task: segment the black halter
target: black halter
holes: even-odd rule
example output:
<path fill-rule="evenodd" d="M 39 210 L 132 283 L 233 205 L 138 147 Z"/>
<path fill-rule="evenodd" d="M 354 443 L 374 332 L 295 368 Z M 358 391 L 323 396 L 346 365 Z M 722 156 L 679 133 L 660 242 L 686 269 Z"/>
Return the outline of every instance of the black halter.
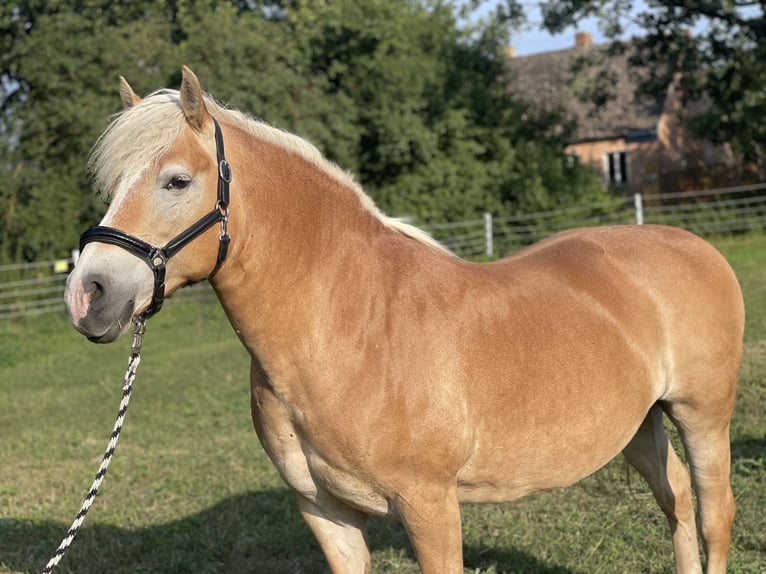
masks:
<path fill-rule="evenodd" d="M 156 247 L 136 237 L 117 229 L 105 226 L 93 226 L 80 237 L 80 251 L 89 243 L 94 242 L 106 243 L 123 248 L 145 261 L 154 274 L 154 285 L 151 304 L 141 315 L 141 319 L 146 320 L 160 310 L 164 301 L 166 264 L 170 258 L 191 242 L 217 223 L 221 222 L 221 230 L 217 260 L 208 278 L 214 275 L 226 259 L 230 238 L 227 229 L 230 196 L 229 185 L 232 179 L 231 167 L 225 159 L 223 138 L 218 122 L 213 117 L 218 167 L 218 176 L 217 199 L 215 206 L 210 212 L 173 238 L 164 247 Z"/>

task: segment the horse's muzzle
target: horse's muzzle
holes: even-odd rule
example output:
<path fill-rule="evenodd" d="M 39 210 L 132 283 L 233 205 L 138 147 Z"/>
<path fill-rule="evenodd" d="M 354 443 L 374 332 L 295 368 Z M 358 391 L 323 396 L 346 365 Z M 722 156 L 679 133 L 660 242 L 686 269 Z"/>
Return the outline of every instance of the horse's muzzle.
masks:
<path fill-rule="evenodd" d="M 65 296 L 68 315 L 75 329 L 93 342 L 100 343 L 109 343 L 114 341 L 124 334 L 130 326 L 132 317 L 135 311 L 135 301 L 133 297 L 125 297 L 108 277 L 99 275 L 86 275 L 82 277 L 74 270 L 67 281 Z"/>

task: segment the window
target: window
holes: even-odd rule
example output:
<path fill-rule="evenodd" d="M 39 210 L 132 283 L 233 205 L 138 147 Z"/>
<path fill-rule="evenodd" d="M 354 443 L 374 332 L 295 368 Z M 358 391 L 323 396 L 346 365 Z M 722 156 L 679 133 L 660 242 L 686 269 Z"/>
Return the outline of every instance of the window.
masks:
<path fill-rule="evenodd" d="M 614 186 L 623 186 L 627 185 L 629 181 L 628 176 L 627 153 L 626 151 L 607 152 L 604 157 L 604 177 L 607 184 Z"/>

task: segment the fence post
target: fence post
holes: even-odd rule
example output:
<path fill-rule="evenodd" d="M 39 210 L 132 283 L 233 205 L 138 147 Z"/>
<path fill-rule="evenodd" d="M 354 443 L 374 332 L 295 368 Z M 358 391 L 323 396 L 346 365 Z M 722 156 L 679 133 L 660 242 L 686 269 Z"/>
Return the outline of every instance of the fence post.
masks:
<path fill-rule="evenodd" d="M 485 212 L 484 217 L 485 253 L 487 257 L 492 257 L 494 252 L 493 245 L 493 227 L 492 214 L 489 212 Z"/>
<path fill-rule="evenodd" d="M 641 225 L 643 224 L 643 202 L 642 195 L 639 191 L 634 194 L 634 198 L 635 214 L 636 224 Z"/>

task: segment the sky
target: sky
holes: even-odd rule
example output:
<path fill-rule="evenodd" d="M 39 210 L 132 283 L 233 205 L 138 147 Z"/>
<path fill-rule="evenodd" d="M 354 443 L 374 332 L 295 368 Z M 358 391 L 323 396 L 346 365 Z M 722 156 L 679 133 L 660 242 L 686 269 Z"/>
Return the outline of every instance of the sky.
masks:
<path fill-rule="evenodd" d="M 594 44 L 607 42 L 604 36 L 599 32 L 595 21 L 590 22 L 584 21 L 579 24 L 577 28 L 569 28 L 563 32 L 554 36 L 540 30 L 523 31 L 513 34 L 511 41 L 511 46 L 515 49 L 517 57 L 536 53 L 556 50 L 574 47 L 575 35 L 576 31 L 586 32 L 590 32 L 592 36 L 592 40 Z"/>
<path fill-rule="evenodd" d="M 559 34 L 552 35 L 540 29 L 542 18 L 539 8 L 540 1 L 530 0 L 522 0 L 527 16 L 527 23 L 524 30 L 515 32 L 511 40 L 511 45 L 519 56 L 574 47 L 575 32 L 591 32 L 593 44 L 603 43 L 607 41 L 603 34 L 599 31 L 596 18 L 591 18 L 578 22 L 577 27 L 571 27 Z M 642 12 L 645 8 L 647 3 L 643 0 L 636 0 L 634 4 L 634 12 Z M 503 0 L 497 0 L 490 2 L 486 2 L 478 12 L 490 11 L 496 3 Z M 635 34 L 635 30 L 629 31 L 628 36 Z"/>
<path fill-rule="evenodd" d="M 515 33 L 511 41 L 511 45 L 519 56 L 554 50 L 569 48 L 574 46 L 574 36 L 577 31 L 591 32 L 593 44 L 603 43 L 607 41 L 603 34 L 599 31 L 596 18 L 590 18 L 579 22 L 576 28 L 572 27 L 554 36 L 540 30 L 542 19 L 539 9 L 540 0 L 520 0 L 527 11 L 527 18 L 528 22 L 524 29 Z M 754 4 L 737 8 L 741 15 L 747 17 L 762 15 L 765 10 L 761 7 Z M 647 8 L 646 0 L 634 0 L 633 5 L 633 14 L 644 12 Z M 637 27 L 628 25 L 624 40 L 641 33 Z M 491 10 L 494 5 L 503 0 L 493 0 L 485 2 L 480 11 Z M 704 31 L 708 23 L 703 20 L 698 23 L 693 32 L 698 33 Z"/>
<path fill-rule="evenodd" d="M 527 11 L 527 18 L 528 22 L 524 30 L 515 32 L 511 39 L 511 46 L 516 50 L 516 54 L 519 56 L 574 47 L 575 32 L 591 32 L 593 44 L 606 42 L 605 38 L 598 29 L 596 18 L 592 18 L 578 22 L 578 26 L 568 28 L 560 34 L 553 35 L 539 29 L 542 19 L 538 6 L 540 2 L 523 2 Z M 643 8 L 645 2 L 637 1 L 636 8 Z"/>

